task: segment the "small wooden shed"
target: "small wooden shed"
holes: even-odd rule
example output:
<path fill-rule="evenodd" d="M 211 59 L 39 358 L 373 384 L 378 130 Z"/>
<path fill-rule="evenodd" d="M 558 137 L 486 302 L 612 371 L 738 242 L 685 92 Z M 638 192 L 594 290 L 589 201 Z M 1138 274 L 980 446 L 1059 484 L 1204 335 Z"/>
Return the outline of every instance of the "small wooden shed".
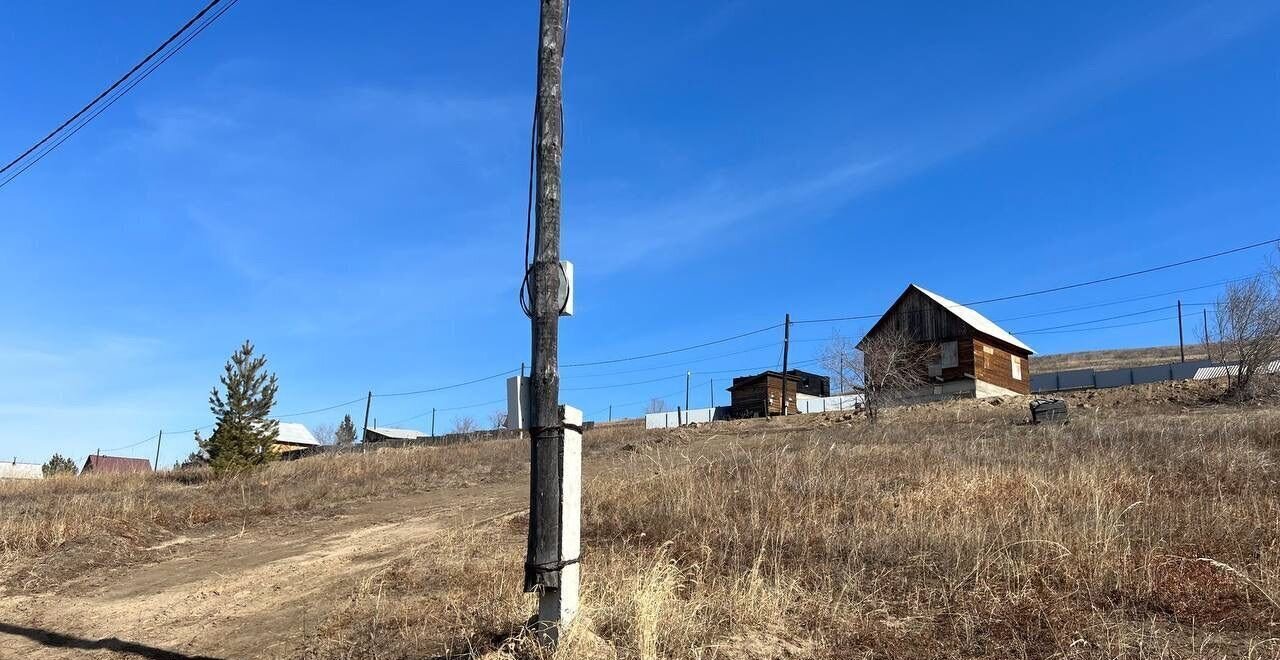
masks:
<path fill-rule="evenodd" d="M 783 414 L 783 374 L 779 371 L 770 370 L 754 375 L 734 378 L 732 385 L 728 389 L 731 395 L 730 416 L 736 418 L 757 417 Z M 787 410 L 795 413 L 797 395 L 820 397 L 830 396 L 830 377 L 799 370 L 788 370 L 786 377 Z"/>

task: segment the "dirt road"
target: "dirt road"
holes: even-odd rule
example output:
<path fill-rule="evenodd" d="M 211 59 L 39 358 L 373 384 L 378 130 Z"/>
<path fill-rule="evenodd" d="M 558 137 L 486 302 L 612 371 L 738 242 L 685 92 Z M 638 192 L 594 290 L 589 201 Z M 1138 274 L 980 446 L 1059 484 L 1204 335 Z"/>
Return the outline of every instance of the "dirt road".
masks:
<path fill-rule="evenodd" d="M 446 489 L 394 499 L 352 504 L 324 517 L 264 520 L 246 527 L 223 528 L 204 537 L 172 539 L 151 549 L 160 555 L 159 561 L 92 572 L 59 586 L 56 593 L 10 594 L 0 598 L 0 658 L 146 658 L 155 659 L 296 657 L 301 639 L 336 608 L 348 600 L 357 581 L 436 533 L 496 518 L 521 509 L 528 487 L 520 483 L 498 483 L 469 488 Z"/>

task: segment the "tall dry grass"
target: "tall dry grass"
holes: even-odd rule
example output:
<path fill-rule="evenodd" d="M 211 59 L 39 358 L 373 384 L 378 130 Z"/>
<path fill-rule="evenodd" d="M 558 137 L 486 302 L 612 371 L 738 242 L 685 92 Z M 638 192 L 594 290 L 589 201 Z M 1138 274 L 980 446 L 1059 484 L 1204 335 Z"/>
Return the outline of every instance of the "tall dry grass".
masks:
<path fill-rule="evenodd" d="M 1068 426 L 1027 426 L 1013 423 L 1023 412 L 994 408 L 933 407 L 903 413 L 873 428 L 858 424 L 771 435 L 756 434 L 631 455 L 630 470 L 593 479 L 585 490 L 584 622 L 560 657 L 680 658 L 1280 658 L 1280 412 L 1269 409 L 1173 416 L 1080 415 Z M 384 610 L 404 612 L 393 629 L 339 616 L 330 631 L 346 631 L 341 645 L 322 635 L 313 650 L 325 657 L 473 657 L 485 654 L 536 658 L 516 633 L 532 606 L 519 592 L 519 524 L 504 532 L 509 545 L 496 552 L 483 550 L 493 542 L 451 541 L 461 552 L 486 559 L 461 567 L 435 562 L 433 578 L 463 586 L 437 605 L 411 562 L 373 581 Z M 375 591 L 356 589 L 356 609 Z"/>
<path fill-rule="evenodd" d="M 1036 355 L 1031 358 L 1031 369 L 1037 372 L 1092 368 L 1101 370 L 1166 364 L 1179 361 L 1185 352 L 1186 359 L 1193 360 L 1206 359 L 1208 356 L 1202 343 L 1193 341 L 1180 350 L 1178 345 L 1124 349 L 1110 349 L 1046 355 Z"/>
<path fill-rule="evenodd" d="M 322 510 L 360 499 L 390 496 L 509 476 L 527 469 L 528 442 L 515 440 L 498 440 L 435 448 L 414 448 L 319 456 L 296 461 L 273 463 L 264 469 L 222 479 L 203 469 L 143 474 L 93 474 L 36 481 L 0 481 L 0 557 L 8 561 L 50 552 L 71 544 L 132 548 L 172 533 L 214 523 L 252 521 L 266 516 Z"/>
<path fill-rule="evenodd" d="M 628 427 L 589 433 L 584 512 L 584 613 L 560 658 L 1280 658 L 1280 411 L 1273 407 L 1196 406 L 1173 389 L 1148 387 L 1090 398 L 1066 426 L 1024 426 L 1024 408 L 968 402 L 893 411 L 877 426 L 831 417 L 720 424 L 694 430 L 646 433 Z M 202 474 L 82 478 L 0 485 L 0 550 L 11 564 L 91 550 L 90 561 L 127 561 L 131 551 L 178 530 L 328 509 L 356 499 L 388 497 L 468 481 L 522 482 L 527 469 L 527 443 L 505 440 L 435 449 L 416 449 L 308 459 L 225 481 Z M 316 658 L 545 657 L 521 631 L 533 605 L 520 588 L 524 519 L 442 534 L 352 585 L 351 598 L 306 641 L 303 653 Z"/>

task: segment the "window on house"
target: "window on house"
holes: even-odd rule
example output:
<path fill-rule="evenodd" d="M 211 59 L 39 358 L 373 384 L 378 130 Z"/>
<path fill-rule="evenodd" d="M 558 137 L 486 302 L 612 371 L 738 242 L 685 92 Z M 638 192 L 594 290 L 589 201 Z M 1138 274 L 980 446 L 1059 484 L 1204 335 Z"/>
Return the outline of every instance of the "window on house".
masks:
<path fill-rule="evenodd" d="M 1021 364 L 1020 360 L 1017 356 L 1011 355 L 1011 362 L 1012 376 L 1014 380 L 1022 380 L 1021 369 Z"/>
<path fill-rule="evenodd" d="M 949 342 L 943 342 L 940 346 L 939 366 L 942 368 L 950 368 L 958 366 L 958 341 L 951 341 Z"/>

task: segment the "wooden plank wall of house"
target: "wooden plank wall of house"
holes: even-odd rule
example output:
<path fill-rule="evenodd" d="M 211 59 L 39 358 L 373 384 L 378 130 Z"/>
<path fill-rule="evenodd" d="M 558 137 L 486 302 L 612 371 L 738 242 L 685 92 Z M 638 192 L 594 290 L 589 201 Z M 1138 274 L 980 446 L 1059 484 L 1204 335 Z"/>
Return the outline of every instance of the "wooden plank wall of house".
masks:
<path fill-rule="evenodd" d="M 955 315 L 940 306 L 933 300 L 919 291 L 912 289 L 905 293 L 885 314 L 867 334 L 895 328 L 903 330 L 914 340 L 920 342 L 939 342 L 969 336 L 972 329 Z"/>
<path fill-rule="evenodd" d="M 1030 364 L 1027 358 L 1013 355 L 1006 344 L 992 338 L 982 337 L 974 337 L 973 342 L 974 347 L 973 358 L 973 374 L 979 380 L 1022 394 L 1030 394 Z M 1016 362 L 1017 368 L 1013 367 Z"/>
<path fill-rule="evenodd" d="M 766 415 L 780 415 L 782 411 L 782 378 L 780 374 L 769 373 L 762 376 L 752 377 L 740 383 L 734 382 L 732 396 L 731 416 L 736 418 L 759 417 Z M 796 411 L 796 382 L 794 376 L 792 382 L 787 389 L 788 411 Z"/>

